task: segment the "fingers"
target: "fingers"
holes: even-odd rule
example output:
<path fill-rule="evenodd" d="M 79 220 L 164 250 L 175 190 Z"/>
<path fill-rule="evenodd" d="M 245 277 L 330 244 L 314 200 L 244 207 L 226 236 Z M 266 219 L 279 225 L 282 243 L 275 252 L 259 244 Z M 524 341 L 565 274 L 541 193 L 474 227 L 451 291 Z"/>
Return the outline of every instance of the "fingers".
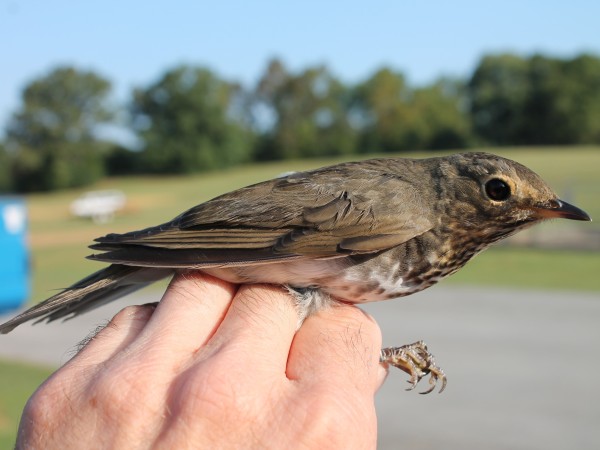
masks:
<path fill-rule="evenodd" d="M 355 306 L 341 303 L 330 308 L 319 311 L 308 318 L 297 332 L 291 348 L 287 370 L 288 377 L 304 382 L 319 384 L 339 384 L 340 380 L 371 396 L 382 385 L 387 372 L 379 363 L 379 353 L 381 346 L 381 332 L 377 324 L 371 317 Z"/>
<path fill-rule="evenodd" d="M 154 347 L 157 351 L 164 348 L 171 352 L 176 350 L 181 353 L 193 352 L 203 346 L 211 337 L 222 321 L 237 290 L 237 286 L 198 271 L 190 271 L 176 275 L 171 282 L 150 321 L 140 337 L 141 344 Z"/>
<path fill-rule="evenodd" d="M 219 346 L 226 357 L 239 365 L 246 365 L 256 370 L 272 370 L 274 365 L 279 369 L 278 373 L 284 374 L 289 351 L 297 327 L 298 315 L 293 299 L 287 291 L 280 287 L 269 285 L 246 285 L 240 287 L 227 314 L 213 339 L 213 344 Z"/>
<path fill-rule="evenodd" d="M 181 361 L 191 359 L 205 359 L 219 351 L 223 364 L 253 367 L 259 369 L 271 370 L 273 364 L 280 368 L 279 373 L 284 373 L 290 346 L 297 326 L 297 313 L 291 297 L 284 289 L 268 285 L 243 286 L 237 291 L 237 286 L 198 272 L 189 272 L 175 276 L 156 309 L 144 307 L 130 307 L 123 310 L 101 331 L 91 339 L 80 354 L 80 358 L 108 359 L 130 345 L 125 359 L 133 358 L 154 366 L 181 366 Z"/>
<path fill-rule="evenodd" d="M 156 307 L 156 303 L 136 306 L 128 306 L 115 315 L 111 321 L 105 326 L 99 327 L 91 332 L 79 345 L 80 350 L 77 355 L 77 359 L 79 363 L 86 362 L 93 363 L 93 361 L 104 361 L 121 351 L 133 342 L 138 336 L 150 319 Z"/>
<path fill-rule="evenodd" d="M 352 305 L 341 304 L 311 315 L 296 334 L 297 312 L 291 297 L 283 288 L 265 285 L 237 286 L 198 272 L 187 272 L 174 278 L 158 306 L 144 306 L 127 308 L 122 311 L 87 344 L 79 356 L 80 361 L 107 360 L 127 347 L 131 347 L 120 360 L 124 363 L 131 358 L 141 361 L 163 373 L 166 365 L 183 371 L 182 361 L 202 361 L 216 355 L 216 363 L 231 367 L 243 367 L 281 374 L 287 373 L 289 379 L 313 383 L 327 383 L 341 379 L 372 394 L 382 383 L 387 372 L 379 365 L 380 331 L 375 322 L 366 314 Z"/>
<path fill-rule="evenodd" d="M 184 358 L 206 343 L 222 320 L 230 304 L 237 287 L 231 284 L 198 272 L 188 272 L 174 276 L 160 303 L 138 306 L 131 306 L 120 311 L 102 330 L 93 332 L 83 341 L 82 349 L 74 360 L 79 364 L 90 364 L 107 361 L 130 346 L 134 347 L 131 352 L 133 357 L 141 359 L 149 358 L 148 353 L 152 353 L 153 357 L 168 365 Z"/>
<path fill-rule="evenodd" d="M 46 382 L 53 380 L 69 380 L 69 388 L 72 392 L 85 391 L 89 382 L 95 375 L 102 371 L 106 364 L 120 354 L 135 341 L 150 319 L 155 309 L 155 305 L 149 304 L 138 306 L 128 306 L 115 315 L 111 321 L 105 326 L 95 330 L 79 344 L 80 350 Z M 63 391 L 67 388 L 59 388 Z"/>

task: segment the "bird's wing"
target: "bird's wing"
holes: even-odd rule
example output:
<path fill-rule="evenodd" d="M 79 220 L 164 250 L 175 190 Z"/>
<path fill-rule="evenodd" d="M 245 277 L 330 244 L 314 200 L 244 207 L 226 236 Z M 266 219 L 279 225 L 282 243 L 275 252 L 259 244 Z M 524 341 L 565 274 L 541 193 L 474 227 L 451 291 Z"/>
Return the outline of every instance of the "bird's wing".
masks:
<path fill-rule="evenodd" d="M 247 187 L 221 196 L 192 208 L 166 224 L 135 232 L 117 235 L 113 234 L 97 239 L 93 249 L 106 251 L 102 254 L 92 255 L 92 259 L 125 264 L 170 267 L 210 267 L 232 265 L 261 264 L 299 258 L 330 258 L 362 253 L 375 253 L 403 243 L 431 228 L 422 197 L 414 185 L 397 174 L 364 164 L 352 168 L 353 162 L 311 172 L 299 173 Z"/>

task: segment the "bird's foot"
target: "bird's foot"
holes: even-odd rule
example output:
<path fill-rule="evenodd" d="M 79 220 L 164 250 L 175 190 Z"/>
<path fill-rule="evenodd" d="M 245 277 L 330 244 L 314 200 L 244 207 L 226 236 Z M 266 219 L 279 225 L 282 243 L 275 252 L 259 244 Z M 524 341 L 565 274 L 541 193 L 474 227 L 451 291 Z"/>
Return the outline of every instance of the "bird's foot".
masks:
<path fill-rule="evenodd" d="M 406 390 L 411 390 L 415 388 L 419 381 L 428 374 L 430 375 L 429 382 L 430 388 L 420 394 L 427 394 L 433 391 L 436 387 L 439 381 L 441 381 L 440 393 L 445 389 L 447 381 L 446 376 L 441 368 L 436 365 L 433 355 L 428 350 L 426 345 L 422 340 L 411 344 L 398 347 L 391 347 L 382 349 L 380 356 L 380 363 L 387 365 L 391 365 L 404 371 L 410 375 L 410 387 Z"/>

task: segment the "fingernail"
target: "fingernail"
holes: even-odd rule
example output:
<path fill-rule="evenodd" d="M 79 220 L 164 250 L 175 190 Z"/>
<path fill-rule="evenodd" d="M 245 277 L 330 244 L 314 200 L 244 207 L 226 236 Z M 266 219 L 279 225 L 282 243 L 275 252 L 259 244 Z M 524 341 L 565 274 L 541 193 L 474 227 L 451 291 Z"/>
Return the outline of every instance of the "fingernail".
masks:
<path fill-rule="evenodd" d="M 152 307 L 156 308 L 158 306 L 158 302 L 152 302 L 144 304 L 140 305 L 143 307 Z"/>

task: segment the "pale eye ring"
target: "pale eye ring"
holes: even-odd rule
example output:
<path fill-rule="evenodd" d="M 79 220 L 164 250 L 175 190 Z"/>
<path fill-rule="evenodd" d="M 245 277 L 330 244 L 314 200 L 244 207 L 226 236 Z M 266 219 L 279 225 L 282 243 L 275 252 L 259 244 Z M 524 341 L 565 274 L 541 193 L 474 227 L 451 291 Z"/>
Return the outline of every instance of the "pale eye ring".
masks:
<path fill-rule="evenodd" d="M 504 201 L 508 199 L 511 195 L 511 189 L 509 185 L 503 180 L 497 178 L 493 178 L 485 183 L 485 191 L 487 196 L 491 199 L 495 201 Z"/>

